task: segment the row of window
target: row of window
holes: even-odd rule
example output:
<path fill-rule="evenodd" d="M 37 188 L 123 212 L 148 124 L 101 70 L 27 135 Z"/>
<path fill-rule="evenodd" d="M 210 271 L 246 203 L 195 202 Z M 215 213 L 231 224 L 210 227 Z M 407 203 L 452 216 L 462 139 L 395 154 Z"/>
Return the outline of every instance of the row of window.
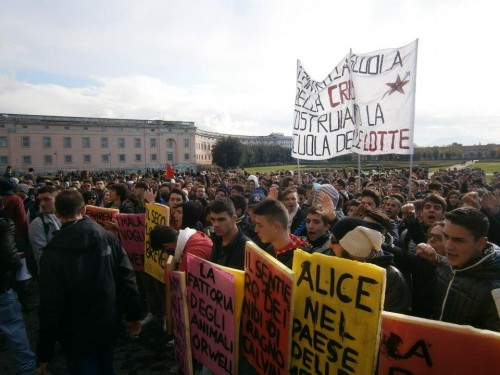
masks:
<path fill-rule="evenodd" d="M 44 155 L 44 165 L 50 165 L 54 164 L 54 160 L 58 164 L 57 155 L 56 153 L 53 155 Z M 59 162 L 66 164 L 73 164 L 73 155 L 63 155 L 63 160 Z M 110 163 L 112 162 L 110 154 L 102 154 L 100 162 L 105 163 Z M 22 158 L 22 164 L 32 164 L 32 157 L 29 155 L 23 155 Z M 127 163 L 127 154 L 118 154 L 118 163 Z M 86 153 L 83 157 L 83 163 L 92 163 L 92 155 Z M 8 156 L 0 156 L 0 165 L 4 165 L 9 164 L 9 160 Z M 134 162 L 142 162 L 142 154 L 134 154 Z M 173 153 L 168 152 L 167 155 L 167 162 L 174 162 L 174 157 Z M 150 154 L 150 162 L 158 162 L 157 154 Z M 184 156 L 184 160 L 188 161 L 190 158 L 190 154 L 185 152 Z"/>
<path fill-rule="evenodd" d="M 197 149 L 200 150 L 211 150 L 214 146 L 207 142 L 200 142 L 202 143 L 197 143 Z"/>
<path fill-rule="evenodd" d="M 124 131 L 124 127 L 112 127 L 111 129 L 113 130 Z M 107 132 L 108 128 L 102 126 L 101 131 L 103 132 Z M 48 129 L 51 127 L 48 125 L 44 125 L 43 127 L 44 129 Z M 23 130 L 24 129 L 28 129 L 28 125 L 22 125 Z M 72 129 L 68 126 L 64 126 L 65 131 L 66 130 Z M 88 125 L 83 127 L 84 131 L 89 129 Z M 5 128 L 5 124 L 0 124 L 0 128 Z M 156 129 L 152 128 L 151 127 L 150 132 L 155 132 Z M 172 132 L 174 130 L 172 129 L 168 129 L 168 132 Z M 140 128 L 136 128 L 135 130 L 140 132 Z M 189 129 L 185 129 L 184 132 L 187 133 Z M 81 129 L 81 126 L 77 128 Z"/>
<path fill-rule="evenodd" d="M 21 146 L 25 148 L 31 147 L 31 140 L 30 136 L 23 136 L 21 139 Z M 52 148 L 52 137 L 42 137 L 42 144 L 43 148 Z M 63 137 L 63 148 L 72 148 L 72 137 Z M 82 148 L 91 148 L 91 141 L 90 137 L 82 137 Z M 118 148 L 126 148 L 126 138 L 117 138 L 117 142 Z M 109 140 L 108 137 L 101 137 L 101 148 L 108 148 L 109 144 Z M 7 137 L 3 136 L 0 136 L 0 148 L 7 148 Z M 142 148 L 141 138 L 134 138 L 134 148 Z M 175 140 L 170 138 L 166 140 L 166 144 L 167 148 L 174 148 Z M 150 147 L 157 147 L 157 138 L 150 138 Z M 189 147 L 189 138 L 184 138 L 184 147 L 187 148 Z"/>

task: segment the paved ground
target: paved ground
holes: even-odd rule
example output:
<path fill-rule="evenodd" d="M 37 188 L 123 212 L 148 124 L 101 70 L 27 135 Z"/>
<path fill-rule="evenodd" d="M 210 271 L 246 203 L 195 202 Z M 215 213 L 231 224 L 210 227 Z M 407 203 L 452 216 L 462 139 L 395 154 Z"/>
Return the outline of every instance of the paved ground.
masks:
<path fill-rule="evenodd" d="M 156 319 L 146 326 L 137 341 L 132 341 L 123 335 L 118 341 L 115 352 L 115 371 L 117 375 L 168 374 L 170 367 L 175 366 L 175 356 L 172 348 L 167 348 L 167 338 L 162 330 L 163 324 L 161 319 Z M 35 292 L 31 292 L 28 296 L 28 304 L 32 310 L 28 313 L 24 315 L 28 334 L 33 351 L 36 349 L 36 345 L 38 325 L 38 313 L 37 309 L 38 301 L 38 297 Z M 0 334 L 0 374 L 5 375 L 14 375 L 15 373 L 9 358 L 4 337 Z M 57 375 L 67 374 L 65 363 L 61 350 L 58 346 L 56 349 L 56 357 L 50 364 L 50 370 L 52 374 Z"/>

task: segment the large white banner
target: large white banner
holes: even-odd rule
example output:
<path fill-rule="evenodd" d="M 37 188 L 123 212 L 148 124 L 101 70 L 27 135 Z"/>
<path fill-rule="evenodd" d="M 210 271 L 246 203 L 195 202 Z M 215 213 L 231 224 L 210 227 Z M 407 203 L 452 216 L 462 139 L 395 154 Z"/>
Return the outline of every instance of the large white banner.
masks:
<path fill-rule="evenodd" d="M 413 139 L 417 50 L 417 40 L 408 45 L 400 48 L 382 50 L 366 54 L 348 54 L 322 82 L 313 81 L 300 62 L 297 67 L 297 91 L 295 100 L 292 157 L 308 160 L 323 160 L 353 152 L 370 155 L 389 154 L 413 154 Z"/>

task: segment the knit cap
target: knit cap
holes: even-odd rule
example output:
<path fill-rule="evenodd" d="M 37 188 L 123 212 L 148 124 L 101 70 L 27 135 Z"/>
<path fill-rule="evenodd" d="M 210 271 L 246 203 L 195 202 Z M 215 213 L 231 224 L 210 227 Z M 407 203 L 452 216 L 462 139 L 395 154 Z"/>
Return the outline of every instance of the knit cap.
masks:
<path fill-rule="evenodd" d="M 381 228 L 380 224 L 367 222 L 358 218 L 344 218 L 335 224 L 332 229 L 332 233 L 339 242 L 343 249 L 349 253 L 352 256 L 359 258 L 366 258 L 371 254 L 372 250 L 381 251 L 381 247 L 384 238 L 381 232 Z"/>
<path fill-rule="evenodd" d="M 326 193 L 332 200 L 334 205 L 334 208 L 337 204 L 339 199 L 339 194 L 338 192 L 333 185 L 329 184 L 322 184 L 318 190 L 317 189 L 317 193 L 322 192 Z"/>

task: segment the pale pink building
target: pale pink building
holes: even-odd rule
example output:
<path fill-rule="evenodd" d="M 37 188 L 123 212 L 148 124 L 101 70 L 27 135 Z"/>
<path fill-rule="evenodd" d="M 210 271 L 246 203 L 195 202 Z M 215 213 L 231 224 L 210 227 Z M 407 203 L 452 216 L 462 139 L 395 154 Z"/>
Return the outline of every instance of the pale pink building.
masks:
<path fill-rule="evenodd" d="M 211 160 L 196 154 L 196 128 L 193 122 L 149 120 L 113 119 L 6 114 L 0 114 L 0 168 L 10 165 L 15 169 L 27 169 L 32 166 L 37 171 L 84 169 L 131 169 L 164 168 L 167 162 L 181 169 L 196 168 L 196 164 L 211 164 Z"/>

